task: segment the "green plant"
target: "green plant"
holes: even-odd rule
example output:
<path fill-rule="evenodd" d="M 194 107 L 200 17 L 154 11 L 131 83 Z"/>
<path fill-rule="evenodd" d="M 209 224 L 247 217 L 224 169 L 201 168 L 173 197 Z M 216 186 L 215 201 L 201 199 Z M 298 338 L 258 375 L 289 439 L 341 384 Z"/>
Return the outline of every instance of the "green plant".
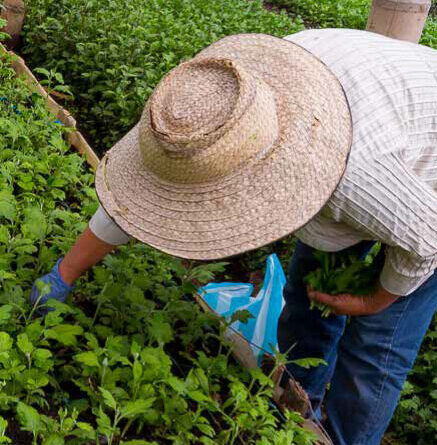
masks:
<path fill-rule="evenodd" d="M 0 416 L 0 444 L 8 444 L 12 442 L 11 439 L 6 436 L 6 429 L 8 425 L 8 423 L 4 418 Z"/>
<path fill-rule="evenodd" d="M 162 76 L 181 61 L 190 58 L 206 46 L 226 35 L 239 33 L 258 32 L 282 36 L 302 28 L 299 21 L 293 22 L 284 14 L 278 15 L 264 10 L 261 1 L 233 0 L 117 0 L 31 0 L 26 3 L 27 17 L 24 33 L 24 53 L 30 66 L 51 69 L 61 72 L 76 98 L 76 115 L 80 116 L 81 125 L 91 137 L 95 147 L 102 152 L 113 144 L 137 122 L 146 100 Z"/>
<path fill-rule="evenodd" d="M 49 71 L 44 68 L 37 68 L 33 71 L 39 74 L 41 78 L 38 82 L 43 85 L 48 94 L 55 95 L 59 95 L 61 92 L 61 97 L 65 100 L 72 100 L 73 96 L 69 87 L 64 84 L 64 80 L 62 74 L 54 70 L 53 69 Z"/>
<path fill-rule="evenodd" d="M 371 0 L 321 0 L 317 1 L 297 0 L 272 0 L 269 3 L 285 8 L 288 12 L 302 17 L 305 23 L 313 27 L 317 27 L 326 28 L 330 27 L 364 29 L 366 25 L 368 14 L 370 10 Z"/>
<path fill-rule="evenodd" d="M 128 445 L 154 445 L 167 442 L 217 444 L 226 443 L 267 444 L 311 443 L 314 438 L 302 429 L 300 416 L 291 413 L 282 423 L 268 404 L 271 385 L 267 378 L 240 370 L 233 362 L 216 319 L 204 314 L 187 298 L 195 289 L 194 282 L 210 281 L 214 273 L 223 274 L 223 267 L 188 265 L 140 245 L 125 246 L 82 279 L 74 296 L 77 308 L 61 305 L 41 323 L 25 300 L 33 279 L 45 272 L 71 244 L 97 206 L 91 176 L 78 157 L 67 151 L 62 127 L 55 123 L 41 100 L 16 80 L 5 59 L 0 66 L 0 96 L 9 98 L 0 104 L 0 151 L 0 303 L 0 372 L 6 376 L 0 378 L 0 409 L 15 421 L 18 406 L 35 406 L 44 411 L 38 421 L 54 438 L 24 422 L 27 416 L 20 417 L 24 429 L 45 445 L 59 444 L 68 432 L 72 445 L 105 439 Z M 45 66 L 41 72 L 51 90 L 61 79 L 56 73 L 61 72 L 75 97 L 74 107 L 83 127 L 102 153 L 136 123 L 146 99 L 164 73 L 221 36 L 241 32 L 261 32 L 282 36 L 302 29 L 302 21 L 262 10 L 261 1 L 151 0 L 29 0 L 24 52 L 32 67 Z M 428 444 L 436 441 L 434 378 L 437 361 L 433 329 L 425 342 L 393 423 L 394 432 L 413 443 Z M 300 16 L 309 26 L 365 28 L 370 0 L 275 0 L 268 2 L 286 7 L 289 13 Z M 230 274 L 237 276 L 262 267 L 272 246 L 233 262 Z M 429 18 L 421 42 L 437 49 L 437 22 Z M 67 407 L 74 430 L 62 429 L 61 407 Z M 294 247 L 292 238 L 274 246 L 287 257 Z M 145 413 L 126 411 L 126 406 L 138 407 L 151 404 Z M 5 436 L 6 423 L 0 420 L 0 443 Z M 46 400 L 56 409 L 48 414 Z"/>
<path fill-rule="evenodd" d="M 0 443 L 23 443 L 48 445 L 101 443 L 136 445 L 167 443 L 185 445 L 196 443 L 209 445 L 218 444 L 292 443 L 309 444 L 314 442 L 314 435 L 302 428 L 302 419 L 297 413 L 284 420 L 270 404 L 272 383 L 269 378 L 243 370 L 233 362 L 230 349 L 224 339 L 224 328 L 215 316 L 204 313 L 191 298 L 197 286 L 212 280 L 215 274 L 224 272 L 226 263 L 204 264 L 186 263 L 143 245 L 131 243 L 108 257 L 81 280 L 74 295 L 75 305 L 50 301 L 54 310 L 41 319 L 27 300 L 33 281 L 52 267 L 57 258 L 69 248 L 97 207 L 92 174 L 87 169 L 82 158 L 71 152 L 65 142 L 66 130 L 47 109 L 43 98 L 31 92 L 10 68 L 11 56 L 3 55 L 0 59 L 0 287 L 0 411 L 5 417 L 0 419 Z M 50 88 L 62 79 L 53 72 L 47 72 Z"/>
<path fill-rule="evenodd" d="M 393 420 L 391 429 L 395 437 L 400 437 L 407 443 L 414 443 L 418 445 L 423 445 L 436 442 L 437 437 L 437 422 L 435 421 L 437 412 L 437 319 L 434 318 L 420 351 L 414 367 L 404 387 L 401 400 L 398 406 Z"/>
<path fill-rule="evenodd" d="M 332 295 L 344 294 L 345 293 L 355 295 L 366 295 L 374 290 L 380 272 L 380 268 L 375 266 L 375 259 L 379 254 L 381 247 L 381 243 L 375 243 L 370 252 L 363 258 L 357 253 L 352 250 L 341 252 L 331 253 L 318 251 L 314 252 L 314 257 L 317 261 L 320 267 L 309 273 L 303 280 L 315 290 Z M 322 316 L 326 317 L 330 315 L 330 309 L 324 305 L 319 303 L 311 302 L 311 308 L 317 308 L 322 311 Z"/>
<path fill-rule="evenodd" d="M 74 408 L 70 416 L 66 410 L 61 408 L 58 413 L 58 419 L 41 414 L 31 406 L 21 402 L 18 402 L 16 410 L 17 414 L 22 430 L 32 434 L 32 445 L 36 445 L 41 442 L 44 445 L 60 445 L 65 443 L 64 437 L 74 437 L 78 440 L 92 440 L 95 436 L 93 428 L 87 423 L 77 421 L 78 413 Z"/>
<path fill-rule="evenodd" d="M 1 32 L 0 33 L 0 42 L 7 39 L 10 36 L 7 33 Z M 0 18 L 0 30 L 3 29 L 7 22 L 2 18 Z"/>

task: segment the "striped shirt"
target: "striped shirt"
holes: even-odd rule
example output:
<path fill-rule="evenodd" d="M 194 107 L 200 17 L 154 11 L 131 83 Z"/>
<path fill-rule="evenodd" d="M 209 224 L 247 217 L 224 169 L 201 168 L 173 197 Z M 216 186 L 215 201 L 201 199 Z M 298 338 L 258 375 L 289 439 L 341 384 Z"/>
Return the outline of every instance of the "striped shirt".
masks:
<path fill-rule="evenodd" d="M 296 233 L 297 237 L 314 248 L 327 251 L 338 251 L 364 240 L 379 240 L 388 246 L 385 264 L 380 279 L 383 287 L 396 295 L 409 295 L 429 278 L 437 267 L 437 51 L 427 47 L 391 39 L 363 31 L 340 29 L 306 30 L 285 38 L 305 48 L 325 63 L 337 77 L 343 86 L 351 109 L 354 131 L 352 148 L 345 173 L 338 187 L 328 202 L 317 216 Z"/>

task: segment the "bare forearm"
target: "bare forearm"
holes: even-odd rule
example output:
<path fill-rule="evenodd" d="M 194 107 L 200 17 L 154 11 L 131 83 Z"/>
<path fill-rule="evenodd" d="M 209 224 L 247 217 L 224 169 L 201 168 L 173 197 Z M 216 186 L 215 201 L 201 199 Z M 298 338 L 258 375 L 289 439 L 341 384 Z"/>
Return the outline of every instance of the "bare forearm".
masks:
<path fill-rule="evenodd" d="M 93 266 L 102 260 L 107 255 L 117 247 L 107 243 L 96 237 L 88 227 L 79 238 L 64 258 L 59 267 L 59 271 L 63 280 L 70 285 L 84 273 Z"/>

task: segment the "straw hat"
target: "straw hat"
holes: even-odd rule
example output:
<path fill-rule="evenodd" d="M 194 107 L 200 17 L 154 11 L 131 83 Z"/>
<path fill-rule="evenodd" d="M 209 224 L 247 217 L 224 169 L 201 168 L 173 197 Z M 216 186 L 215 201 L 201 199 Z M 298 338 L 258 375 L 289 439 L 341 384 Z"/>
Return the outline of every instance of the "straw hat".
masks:
<path fill-rule="evenodd" d="M 105 210 L 124 231 L 139 240 L 170 254 L 185 258 L 206 260 L 227 257 L 266 245 L 295 231 L 308 222 L 327 202 L 342 177 L 351 143 L 352 131 L 350 111 L 340 83 L 324 64 L 304 49 L 288 41 L 266 35 L 248 34 L 227 37 L 206 48 L 193 59 L 178 66 L 163 78 L 146 105 L 139 123 L 105 155 L 98 169 L 96 180 L 97 194 Z"/>

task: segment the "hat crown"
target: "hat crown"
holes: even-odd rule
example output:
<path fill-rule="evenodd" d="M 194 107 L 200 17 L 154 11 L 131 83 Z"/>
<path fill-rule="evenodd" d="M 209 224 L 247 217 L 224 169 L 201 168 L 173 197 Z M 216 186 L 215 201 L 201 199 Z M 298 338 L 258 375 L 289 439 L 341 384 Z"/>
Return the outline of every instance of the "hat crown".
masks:
<path fill-rule="evenodd" d="M 219 130 L 231 119 L 240 95 L 240 85 L 243 81 L 232 61 L 221 59 L 207 59 L 183 64 L 173 71 L 158 87 L 152 99 L 150 109 L 151 125 L 156 137 L 162 141 L 164 149 L 183 156 L 193 154 L 209 145 L 221 136 Z"/>
<path fill-rule="evenodd" d="M 146 167 L 162 179 L 184 183 L 203 182 L 227 176 L 260 154 L 265 154 L 278 138 L 279 131 L 273 92 L 261 79 L 254 77 L 231 59 L 218 57 L 212 58 L 198 57 L 188 62 L 183 63 L 174 69 L 160 82 L 145 109 L 140 130 L 140 149 Z"/>

